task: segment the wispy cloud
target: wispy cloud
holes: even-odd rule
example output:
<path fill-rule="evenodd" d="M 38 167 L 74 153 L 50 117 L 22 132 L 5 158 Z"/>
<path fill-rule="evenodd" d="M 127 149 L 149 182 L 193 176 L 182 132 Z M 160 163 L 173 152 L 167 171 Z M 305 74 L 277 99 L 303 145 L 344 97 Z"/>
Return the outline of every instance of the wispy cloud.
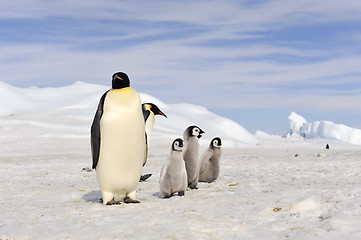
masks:
<path fill-rule="evenodd" d="M 72 84 L 75 80 L 109 85 L 111 73 L 119 70 L 127 72 L 138 90 L 154 95 L 167 102 L 190 102 L 216 108 L 306 108 L 329 111 L 347 110 L 360 112 L 356 102 L 360 102 L 360 76 L 361 48 L 358 43 L 360 37 L 361 9 L 357 0 L 335 1 L 310 0 L 292 1 L 165 1 L 50 1 L 40 0 L 16 1 L 2 1 L 0 11 L 0 80 L 19 86 L 55 86 Z"/>

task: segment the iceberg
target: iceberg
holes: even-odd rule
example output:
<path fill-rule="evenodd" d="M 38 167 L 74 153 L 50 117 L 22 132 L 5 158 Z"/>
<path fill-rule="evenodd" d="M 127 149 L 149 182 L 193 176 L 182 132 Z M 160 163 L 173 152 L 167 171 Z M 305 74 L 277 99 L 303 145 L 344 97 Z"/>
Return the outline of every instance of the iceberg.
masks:
<path fill-rule="evenodd" d="M 299 115 L 294 112 L 292 112 L 288 118 L 290 122 L 290 129 L 287 135 L 289 137 L 298 135 L 303 137 L 306 139 L 323 139 L 336 140 L 353 144 L 361 145 L 361 130 L 359 129 L 352 128 L 342 124 L 337 124 L 330 121 L 316 121 L 312 123 L 307 122 L 306 119 Z"/>

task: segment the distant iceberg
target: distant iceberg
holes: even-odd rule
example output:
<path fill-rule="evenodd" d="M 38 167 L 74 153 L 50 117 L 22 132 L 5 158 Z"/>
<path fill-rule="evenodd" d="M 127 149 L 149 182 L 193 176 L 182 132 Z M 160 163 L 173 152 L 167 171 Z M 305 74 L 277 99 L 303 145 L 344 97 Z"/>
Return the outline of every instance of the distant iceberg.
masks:
<path fill-rule="evenodd" d="M 315 139 L 319 138 L 323 139 L 336 140 L 358 145 L 361 145 L 361 130 L 359 129 L 352 128 L 342 124 L 336 124 L 330 121 L 316 121 L 312 123 L 308 123 L 305 118 L 299 115 L 294 112 L 292 112 L 288 118 L 290 122 L 290 129 L 286 137 L 296 136 L 298 135 L 303 137 L 306 139 Z"/>

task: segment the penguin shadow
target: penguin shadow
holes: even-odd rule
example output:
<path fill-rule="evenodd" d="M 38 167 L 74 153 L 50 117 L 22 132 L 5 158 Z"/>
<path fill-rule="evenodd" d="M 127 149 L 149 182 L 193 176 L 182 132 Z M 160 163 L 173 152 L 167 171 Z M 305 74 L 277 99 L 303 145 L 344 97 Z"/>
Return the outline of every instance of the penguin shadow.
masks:
<path fill-rule="evenodd" d="M 102 196 L 100 191 L 93 191 L 89 192 L 83 195 L 82 198 L 84 200 L 87 202 L 90 202 L 99 203 Z"/>
<path fill-rule="evenodd" d="M 160 192 L 157 192 L 153 194 L 153 196 L 159 198 L 159 199 L 163 199 L 163 198 Z"/>

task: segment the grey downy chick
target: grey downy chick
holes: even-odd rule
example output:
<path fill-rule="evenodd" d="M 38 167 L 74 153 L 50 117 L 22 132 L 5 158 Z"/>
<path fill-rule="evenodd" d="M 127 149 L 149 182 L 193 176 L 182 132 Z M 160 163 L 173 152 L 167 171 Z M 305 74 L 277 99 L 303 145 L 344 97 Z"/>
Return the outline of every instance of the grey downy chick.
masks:
<path fill-rule="evenodd" d="M 183 158 L 185 162 L 187 174 L 188 183 L 188 187 L 192 189 L 197 189 L 199 173 L 199 169 L 200 165 L 198 157 L 199 157 L 199 144 L 198 139 L 201 138 L 204 131 L 202 130 L 197 126 L 189 126 L 184 132 L 183 134 L 184 144 Z"/>
<path fill-rule="evenodd" d="M 222 152 L 221 146 L 222 144 L 220 137 L 216 137 L 211 140 L 209 147 L 206 150 L 202 155 L 200 159 L 201 165 L 199 175 L 199 182 L 207 182 L 209 183 L 214 181 L 218 178 L 220 170 L 220 159 Z"/>
<path fill-rule="evenodd" d="M 178 196 L 184 196 L 187 186 L 187 176 L 186 172 L 185 163 L 182 158 L 183 140 L 178 138 L 173 141 L 170 154 L 164 163 L 161 171 L 159 183 L 160 185 L 160 192 L 163 198 L 167 198 L 171 197 L 176 193 L 178 193 Z"/>

